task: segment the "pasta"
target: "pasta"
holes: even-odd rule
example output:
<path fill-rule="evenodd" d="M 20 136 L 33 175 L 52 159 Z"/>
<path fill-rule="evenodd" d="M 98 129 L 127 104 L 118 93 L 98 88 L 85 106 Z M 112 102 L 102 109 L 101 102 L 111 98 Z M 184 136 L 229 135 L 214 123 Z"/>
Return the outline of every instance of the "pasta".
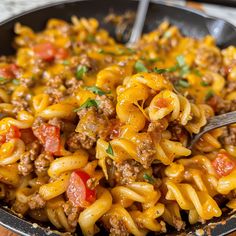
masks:
<path fill-rule="evenodd" d="M 183 36 L 177 27 L 164 22 L 155 30 L 145 35 L 131 48 L 118 43 L 104 30 L 100 28 L 96 19 L 77 18 L 73 16 L 71 24 L 58 19 L 50 19 L 43 31 L 37 33 L 28 27 L 17 23 L 15 29 L 16 55 L 0 57 L 0 197 L 18 216 L 27 216 L 60 231 L 73 233 L 79 230 L 85 235 L 92 236 L 102 230 L 111 235 L 128 235 L 143 236 L 152 232 L 156 234 L 169 232 L 174 227 L 178 231 L 185 230 L 188 224 L 204 223 L 212 218 L 222 216 L 222 208 L 236 209 L 236 128 L 235 124 L 205 133 L 191 150 L 187 146 L 193 134 L 197 134 L 212 116 L 236 110 L 236 48 L 231 46 L 222 50 L 217 47 L 213 38 L 209 36 L 199 39 Z M 182 218 L 183 213 L 188 216 L 187 220 Z"/>

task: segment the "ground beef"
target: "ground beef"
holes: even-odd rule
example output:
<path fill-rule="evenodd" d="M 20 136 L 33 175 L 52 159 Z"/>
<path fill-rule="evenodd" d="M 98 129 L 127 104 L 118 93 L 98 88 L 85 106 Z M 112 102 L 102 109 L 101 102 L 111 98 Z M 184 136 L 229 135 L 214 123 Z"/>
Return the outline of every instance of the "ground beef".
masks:
<path fill-rule="evenodd" d="M 47 174 L 47 171 L 49 167 L 51 162 L 55 159 L 53 157 L 50 153 L 44 152 L 38 156 L 35 161 L 34 164 L 36 170 L 35 171 L 37 175 L 42 176 Z"/>
<path fill-rule="evenodd" d="M 45 207 L 46 203 L 46 201 L 38 194 L 40 193 L 35 192 L 37 193 L 35 193 L 29 197 L 28 205 L 31 210 L 36 209 L 37 209 Z"/>
<path fill-rule="evenodd" d="M 96 96 L 96 101 L 98 101 L 98 111 L 99 113 L 103 113 L 106 116 L 110 118 L 115 116 L 115 112 L 116 112 L 115 108 L 115 104 L 113 100 L 109 97 L 105 96 L 107 95 L 104 95 L 100 96 Z"/>
<path fill-rule="evenodd" d="M 64 122 L 58 118 L 52 118 L 54 119 L 50 119 L 48 122 L 48 124 L 58 127 L 59 129 L 63 131 L 64 129 Z"/>
<path fill-rule="evenodd" d="M 236 99 L 234 100 L 225 100 L 222 98 L 216 95 L 215 94 L 212 98 L 207 101 L 207 104 L 211 106 L 217 115 L 218 114 L 223 114 L 232 111 L 236 111 Z"/>
<path fill-rule="evenodd" d="M 15 212 L 19 214 L 20 214 L 24 215 L 25 213 L 28 209 L 28 205 L 24 203 L 20 202 L 17 200 L 16 199 L 11 208 L 14 212 Z"/>
<path fill-rule="evenodd" d="M 116 183 L 123 185 L 131 183 L 136 181 L 140 172 L 144 169 L 141 164 L 140 164 L 134 160 L 127 160 L 120 163 L 117 163 L 113 161 L 113 164 L 115 168 L 114 174 Z"/>
<path fill-rule="evenodd" d="M 20 80 L 20 84 L 27 87 L 31 87 L 35 85 L 35 79 L 31 77 L 26 77 L 22 76 L 18 79 Z"/>
<path fill-rule="evenodd" d="M 78 80 L 74 77 L 71 78 L 65 81 L 65 84 L 67 88 L 67 95 L 71 95 L 70 96 L 74 94 L 75 91 L 84 84 L 83 80 Z"/>
<path fill-rule="evenodd" d="M 236 127 L 230 126 L 226 127 L 224 129 L 223 135 L 221 137 L 221 141 L 222 141 L 224 145 L 236 145 Z"/>
<path fill-rule="evenodd" d="M 42 117 L 38 116 L 34 121 L 32 125 L 32 130 L 35 136 L 38 137 L 41 135 L 38 133 L 39 128 L 45 121 Z"/>
<path fill-rule="evenodd" d="M 137 155 L 141 164 L 145 167 L 143 168 L 149 168 L 152 162 L 155 158 L 155 155 L 156 151 L 154 146 L 153 143 L 151 136 L 149 133 L 142 133 L 142 137 L 143 136 L 140 140 L 141 140 L 139 144 L 138 143 L 137 151 Z"/>
<path fill-rule="evenodd" d="M 40 145 L 38 141 L 37 140 L 27 145 L 27 150 L 29 150 L 25 152 L 21 155 L 20 160 L 18 167 L 19 173 L 25 176 L 31 173 L 33 170 L 34 165 L 33 164 L 34 160 L 36 159 L 39 154 L 40 150 Z"/>
<path fill-rule="evenodd" d="M 181 231 L 180 230 L 185 228 L 186 224 L 183 222 L 181 218 L 174 216 L 172 216 L 173 222 L 174 225 L 177 230 L 177 231 Z"/>
<path fill-rule="evenodd" d="M 220 70 L 222 62 L 222 58 L 219 50 L 215 47 L 202 46 L 198 48 L 195 59 L 195 64 L 198 66 L 209 69 L 212 71 L 217 72 Z"/>
<path fill-rule="evenodd" d="M 113 215 L 112 215 L 109 220 L 110 228 L 110 235 L 113 236 L 128 236 L 130 235 L 126 226 L 125 222 L 121 219 L 118 218 L 120 217 Z"/>
<path fill-rule="evenodd" d="M 233 82 L 228 82 L 227 85 L 226 90 L 226 94 L 230 93 L 231 92 L 236 91 L 236 81 L 231 81 Z"/>
<path fill-rule="evenodd" d="M 77 126 L 77 130 L 79 130 L 79 133 L 82 133 L 87 136 L 91 139 L 95 141 L 99 138 L 106 139 L 106 138 L 109 134 L 109 129 L 107 129 L 109 126 L 110 122 L 108 118 L 108 117 L 103 114 L 99 114 L 96 108 L 95 107 L 91 107 L 87 109 L 83 109 L 78 112 L 77 113 L 80 119 L 80 120 Z"/>
<path fill-rule="evenodd" d="M 59 88 L 55 88 L 49 87 L 45 90 L 45 93 L 49 95 L 50 97 L 50 103 L 55 104 L 55 103 L 59 103 L 66 94 L 66 90 L 60 90 Z"/>
<path fill-rule="evenodd" d="M 67 144 L 70 150 L 74 150 L 73 151 L 81 148 L 82 147 L 86 149 L 88 149 L 92 148 L 92 147 L 96 141 L 95 139 L 91 138 L 88 136 L 82 133 L 78 133 L 74 132 L 70 134 L 67 141 Z"/>
<path fill-rule="evenodd" d="M 31 99 L 31 95 L 29 94 L 25 95 L 23 92 L 21 95 L 17 96 L 17 99 L 12 99 L 11 103 L 12 103 L 14 107 L 13 112 L 13 113 L 17 114 L 19 112 L 24 110 L 29 111 L 31 111 L 30 106 L 29 104 Z"/>
<path fill-rule="evenodd" d="M 77 223 L 80 211 L 79 207 L 75 207 L 72 203 L 73 202 L 67 201 L 63 206 L 64 211 L 67 216 L 68 222 L 69 225 L 73 228 L 75 228 L 77 225 Z"/>
<path fill-rule="evenodd" d="M 62 75 L 55 75 L 57 76 L 47 78 L 47 84 L 46 82 L 47 87 L 55 88 L 59 88 L 62 84 L 63 86 L 64 77 L 63 79 Z"/>

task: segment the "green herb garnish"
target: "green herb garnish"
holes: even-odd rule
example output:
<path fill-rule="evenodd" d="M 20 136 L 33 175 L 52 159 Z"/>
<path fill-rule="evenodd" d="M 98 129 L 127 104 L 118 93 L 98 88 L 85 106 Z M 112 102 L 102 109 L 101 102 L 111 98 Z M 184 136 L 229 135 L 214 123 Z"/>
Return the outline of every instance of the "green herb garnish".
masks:
<path fill-rule="evenodd" d="M 91 43 L 96 41 L 95 38 L 96 37 L 92 34 L 89 34 L 86 39 L 87 41 Z"/>
<path fill-rule="evenodd" d="M 207 101 L 214 96 L 214 91 L 210 90 L 209 90 L 206 95 L 205 100 Z"/>
<path fill-rule="evenodd" d="M 114 153 L 111 145 L 109 141 L 108 149 L 107 147 L 106 152 L 107 153 L 110 155 L 114 156 Z"/>
<path fill-rule="evenodd" d="M 102 95 L 104 95 L 109 93 L 111 92 L 106 92 L 100 89 L 99 87 L 95 86 L 88 86 L 84 88 L 92 92 L 101 96 Z"/>
<path fill-rule="evenodd" d="M 61 63 L 64 65 L 69 65 L 71 63 L 67 60 L 65 60 Z"/>
<path fill-rule="evenodd" d="M 6 83 L 10 81 L 3 77 L 0 77 L 0 84 L 5 84 Z"/>
<path fill-rule="evenodd" d="M 148 182 L 152 184 L 155 182 L 154 178 L 151 176 L 145 173 L 143 176 L 144 179 Z"/>
<path fill-rule="evenodd" d="M 98 102 L 99 101 L 89 98 L 78 108 L 74 109 L 74 112 L 77 112 L 81 110 L 82 109 L 86 108 L 93 107 L 93 106 L 97 108 L 98 106 Z"/>
<path fill-rule="evenodd" d="M 182 77 L 189 73 L 190 69 L 189 71 L 189 66 L 187 65 L 185 61 L 185 57 L 182 55 L 180 55 L 176 57 L 177 65 L 179 67 L 180 71 L 180 76 L 182 76 Z"/>
<path fill-rule="evenodd" d="M 76 75 L 77 80 L 82 80 L 85 74 L 88 70 L 89 69 L 85 66 L 81 66 L 80 64 L 77 68 Z"/>
<path fill-rule="evenodd" d="M 157 57 L 158 58 L 151 58 L 147 59 L 148 63 L 152 64 L 156 62 L 161 60 L 161 59 Z"/>
<path fill-rule="evenodd" d="M 19 85 L 20 83 L 21 82 L 17 79 L 13 79 L 12 82 L 14 85 Z"/>
<path fill-rule="evenodd" d="M 192 71 L 196 76 L 201 77 L 202 75 L 198 69 L 193 69 Z"/>
<path fill-rule="evenodd" d="M 143 61 L 137 61 L 134 66 L 134 67 L 137 73 L 138 72 L 148 72 L 148 70 L 142 62 Z"/>
<path fill-rule="evenodd" d="M 170 31 L 166 31 L 163 36 L 165 38 L 170 38 L 172 34 L 171 33 Z"/>
<path fill-rule="evenodd" d="M 102 54 L 106 54 L 114 56 L 118 56 L 127 55 L 134 54 L 136 51 L 130 48 L 125 48 L 123 49 L 119 48 L 118 47 L 117 52 L 109 51 L 102 49 L 98 49 L 98 53 Z"/>
<path fill-rule="evenodd" d="M 201 85 L 205 87 L 209 85 L 209 83 L 205 81 L 201 81 Z"/>
<path fill-rule="evenodd" d="M 184 88 L 188 88 L 190 85 L 188 81 L 183 79 L 182 79 L 178 80 L 178 81 L 176 85 Z"/>
<path fill-rule="evenodd" d="M 159 74 L 170 72 L 173 72 L 177 70 L 177 67 L 175 66 L 173 67 L 168 68 L 164 68 L 158 69 L 159 68 L 154 68 L 153 71 Z"/>

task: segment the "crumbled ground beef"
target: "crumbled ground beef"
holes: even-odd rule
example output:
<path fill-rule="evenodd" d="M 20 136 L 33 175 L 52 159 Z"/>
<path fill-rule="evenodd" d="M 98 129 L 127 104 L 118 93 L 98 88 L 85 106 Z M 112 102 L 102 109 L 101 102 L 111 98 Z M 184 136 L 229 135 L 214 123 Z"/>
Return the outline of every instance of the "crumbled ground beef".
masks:
<path fill-rule="evenodd" d="M 177 231 L 181 231 L 180 230 L 185 228 L 186 224 L 183 222 L 181 218 L 174 216 L 172 216 L 174 225 L 177 230 Z"/>
<path fill-rule="evenodd" d="M 222 98 L 216 95 L 215 94 L 212 98 L 207 101 L 207 105 L 208 104 L 212 107 L 216 114 L 223 114 L 232 111 L 236 111 L 236 99 L 234 100 L 225 100 Z"/>
<path fill-rule="evenodd" d="M 32 130 L 35 136 L 38 137 L 39 135 L 38 131 L 40 126 L 46 121 L 41 117 L 39 115 L 34 121 L 32 125 Z"/>
<path fill-rule="evenodd" d="M 223 135 L 221 137 L 221 141 L 222 141 L 224 145 L 236 145 L 236 127 L 230 126 L 226 127 L 224 129 Z"/>
<path fill-rule="evenodd" d="M 61 130 L 63 131 L 64 127 L 64 122 L 58 118 L 52 118 L 54 119 L 50 119 L 48 122 L 48 124 L 53 125 L 57 127 Z"/>
<path fill-rule="evenodd" d="M 226 90 L 226 94 L 230 93 L 231 92 L 236 91 L 236 81 L 231 81 L 233 82 L 228 82 L 227 85 Z"/>
<path fill-rule="evenodd" d="M 65 86 L 67 87 L 66 94 L 72 96 L 70 95 L 74 95 L 74 93 L 77 89 L 77 88 L 81 87 L 84 83 L 83 80 L 78 80 L 74 77 L 70 78 L 70 79 L 65 81 Z"/>
<path fill-rule="evenodd" d="M 219 50 L 215 47 L 212 47 L 203 46 L 199 47 L 196 54 L 195 61 L 196 65 L 200 66 L 201 67 L 209 69 L 212 71 L 217 72 L 220 70 L 222 62 L 222 58 Z"/>
<path fill-rule="evenodd" d="M 29 94 L 25 95 L 23 92 L 21 95 L 17 96 L 17 99 L 12 99 L 11 103 L 14 105 L 13 113 L 17 113 L 16 114 L 21 111 L 26 110 L 26 111 L 30 111 L 30 107 L 29 103 L 31 98 L 31 95 Z"/>
<path fill-rule="evenodd" d="M 86 135 L 82 133 L 78 133 L 74 132 L 70 134 L 67 141 L 67 146 L 68 144 L 69 149 L 73 151 L 81 148 L 82 147 L 86 149 L 88 149 L 92 148 L 92 147 L 96 141 L 97 140 L 93 139 Z"/>
<path fill-rule="evenodd" d="M 137 151 L 137 155 L 141 164 L 145 167 L 143 168 L 149 168 L 152 162 L 155 158 L 155 155 L 156 151 L 154 146 L 153 143 L 151 136 L 149 133 L 142 133 L 142 137 L 143 136 L 139 144 L 138 143 Z"/>
<path fill-rule="evenodd" d="M 124 221 L 118 217 L 114 215 L 110 217 L 109 222 L 111 227 L 110 228 L 110 235 L 113 236 L 128 236 L 130 235 L 128 231 Z"/>
<path fill-rule="evenodd" d="M 116 182 L 121 185 L 128 184 L 136 181 L 138 177 L 139 174 L 143 169 L 142 165 L 137 162 L 134 160 L 127 160 L 120 163 L 113 162 L 113 166 L 114 165 L 116 169 L 114 173 Z"/>
<path fill-rule="evenodd" d="M 28 209 L 28 205 L 24 203 L 20 202 L 17 200 L 15 200 L 11 208 L 13 211 L 19 214 L 20 214 L 24 215 L 25 213 Z"/>
<path fill-rule="evenodd" d="M 38 194 L 40 193 L 35 193 L 29 197 L 28 205 L 30 209 L 37 209 L 45 207 L 46 201 Z"/>
<path fill-rule="evenodd" d="M 111 98 L 106 96 L 107 95 L 103 95 L 101 96 L 96 96 L 96 101 L 98 101 L 98 111 L 99 113 L 103 113 L 106 116 L 110 118 L 110 117 L 114 117 L 115 115 L 115 106 L 114 102 Z"/>
<path fill-rule="evenodd" d="M 73 228 L 75 228 L 77 225 L 77 223 L 79 215 L 80 210 L 79 207 L 75 207 L 72 203 L 73 202 L 67 201 L 63 206 L 64 211 L 67 216 L 68 222 L 69 225 Z"/>
<path fill-rule="evenodd" d="M 66 94 L 66 90 L 60 90 L 59 88 L 55 88 L 49 87 L 45 90 L 45 93 L 49 95 L 50 97 L 50 103 L 59 103 Z"/>
<path fill-rule="evenodd" d="M 21 155 L 20 160 L 18 167 L 19 173 L 25 176 L 31 173 L 32 172 L 34 167 L 33 162 L 37 157 L 39 155 L 40 149 L 40 145 L 38 141 L 37 140 L 27 145 L 27 150 L 29 150 L 25 152 Z"/>
<path fill-rule="evenodd" d="M 42 176 L 47 174 L 47 171 L 49 167 L 51 162 L 55 159 L 53 157 L 50 153 L 44 152 L 43 153 L 39 155 L 36 159 L 34 163 L 35 169 L 35 173 L 36 171 L 37 175 Z"/>

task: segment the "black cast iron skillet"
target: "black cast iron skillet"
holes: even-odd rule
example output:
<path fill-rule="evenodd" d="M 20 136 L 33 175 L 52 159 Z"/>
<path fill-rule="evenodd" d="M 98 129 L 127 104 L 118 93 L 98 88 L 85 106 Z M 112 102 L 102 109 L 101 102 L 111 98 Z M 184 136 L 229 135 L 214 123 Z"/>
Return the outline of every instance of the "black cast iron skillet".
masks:
<path fill-rule="evenodd" d="M 114 27 L 108 24 L 104 23 L 103 18 L 109 13 L 111 9 L 118 14 L 123 14 L 126 10 L 136 11 L 137 5 L 137 1 L 127 0 L 80 0 L 75 1 L 65 1 L 60 3 L 49 5 L 32 10 L 12 18 L 0 23 L 0 55 L 9 55 L 14 53 L 12 42 L 14 37 L 13 28 L 15 23 L 18 22 L 29 26 L 38 31 L 43 29 L 48 19 L 53 18 L 58 18 L 70 21 L 71 16 L 75 15 L 79 17 L 94 17 L 98 19 L 102 27 L 109 31 L 112 36 L 114 36 Z M 149 9 L 143 32 L 148 32 L 154 29 L 164 20 L 168 20 L 173 24 L 179 27 L 184 35 L 200 38 L 208 34 L 213 35 L 216 39 L 218 45 L 222 48 L 232 45 L 236 45 L 236 28 L 231 24 L 221 19 L 210 17 L 202 13 L 181 7 L 174 7 L 163 4 L 159 4 L 157 0 L 152 0 Z M 34 236 L 50 235 L 54 236 L 59 235 L 55 232 L 49 231 L 48 226 L 41 226 L 31 223 L 31 219 L 21 219 L 13 214 L 5 207 L 0 207 L 0 224 L 16 232 L 21 235 Z M 188 226 L 184 232 L 168 231 L 168 235 L 176 235 L 182 233 L 193 235 L 204 230 L 204 234 L 210 233 L 215 236 L 221 235 L 225 235 L 236 230 L 236 215 L 226 210 L 220 219 L 216 218 L 209 221 L 203 225 Z M 104 230 L 99 235 L 105 235 Z M 200 229 L 200 231 L 195 230 Z"/>

